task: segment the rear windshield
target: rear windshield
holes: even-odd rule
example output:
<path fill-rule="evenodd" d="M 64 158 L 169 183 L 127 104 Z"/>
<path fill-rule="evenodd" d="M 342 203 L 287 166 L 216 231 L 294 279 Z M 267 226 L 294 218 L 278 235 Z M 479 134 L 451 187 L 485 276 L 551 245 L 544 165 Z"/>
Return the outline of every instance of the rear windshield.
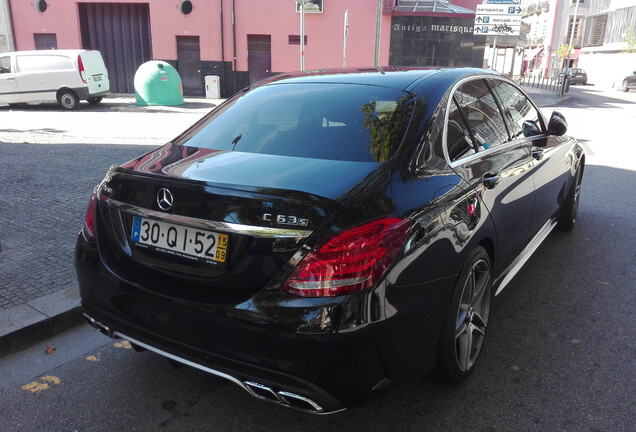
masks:
<path fill-rule="evenodd" d="M 274 84 L 258 88 L 212 112 L 206 122 L 183 136 L 176 144 L 213 149 L 323 159 L 372 162 L 385 162 L 394 155 L 403 137 L 413 110 L 413 99 L 409 94 L 399 90 L 368 85 L 299 83 L 295 84 Z"/>

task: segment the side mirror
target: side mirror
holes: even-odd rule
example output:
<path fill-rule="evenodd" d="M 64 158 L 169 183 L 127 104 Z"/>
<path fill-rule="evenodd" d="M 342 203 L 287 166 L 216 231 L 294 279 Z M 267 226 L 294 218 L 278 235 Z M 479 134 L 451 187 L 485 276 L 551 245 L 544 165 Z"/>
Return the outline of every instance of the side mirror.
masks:
<path fill-rule="evenodd" d="M 541 130 L 539 126 L 535 122 L 528 120 L 527 120 L 523 122 L 522 127 L 522 132 L 525 138 L 526 137 L 530 137 L 535 136 L 541 134 Z"/>
<path fill-rule="evenodd" d="M 565 134 L 568 126 L 565 117 L 560 112 L 554 111 L 551 116 L 548 126 L 548 134 L 557 136 L 561 136 Z"/>

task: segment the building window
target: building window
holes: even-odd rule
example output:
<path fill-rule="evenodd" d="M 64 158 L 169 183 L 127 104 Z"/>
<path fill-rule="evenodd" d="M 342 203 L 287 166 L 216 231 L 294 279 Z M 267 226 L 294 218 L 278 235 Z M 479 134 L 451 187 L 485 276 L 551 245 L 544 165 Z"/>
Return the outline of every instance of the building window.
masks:
<path fill-rule="evenodd" d="M 575 5 L 577 2 L 577 0 L 571 0 L 571 5 Z M 578 0 L 579 5 L 580 4 L 584 4 L 585 0 Z"/>
<path fill-rule="evenodd" d="M 602 46 L 604 42 L 604 38 L 608 14 L 604 14 L 602 15 L 593 16 L 587 18 L 588 22 L 586 26 L 585 34 L 583 40 L 583 47 Z"/>
<path fill-rule="evenodd" d="M 572 41 L 572 45 L 578 47 L 581 45 L 580 32 L 582 22 L 582 18 L 577 18 Z M 573 17 L 569 17 L 567 33 L 566 32 L 564 44 L 569 44 L 571 34 L 572 34 Z"/>
<path fill-rule="evenodd" d="M 57 41 L 55 33 L 34 33 L 35 50 L 40 50 L 57 49 Z"/>
<path fill-rule="evenodd" d="M 300 35 L 289 35 L 288 38 L 288 44 L 291 45 L 300 45 Z M 307 35 L 304 35 L 304 44 L 306 47 L 307 43 Z"/>

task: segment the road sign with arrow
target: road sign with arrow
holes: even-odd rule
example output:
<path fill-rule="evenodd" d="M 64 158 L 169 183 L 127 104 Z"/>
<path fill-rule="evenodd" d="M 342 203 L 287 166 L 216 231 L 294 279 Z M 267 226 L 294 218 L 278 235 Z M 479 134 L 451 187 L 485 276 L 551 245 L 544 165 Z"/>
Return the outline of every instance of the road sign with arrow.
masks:
<path fill-rule="evenodd" d="M 480 4 L 476 6 L 476 12 L 474 30 L 474 34 L 481 35 L 519 35 L 520 33 L 522 8 L 518 5 L 510 4 Z"/>

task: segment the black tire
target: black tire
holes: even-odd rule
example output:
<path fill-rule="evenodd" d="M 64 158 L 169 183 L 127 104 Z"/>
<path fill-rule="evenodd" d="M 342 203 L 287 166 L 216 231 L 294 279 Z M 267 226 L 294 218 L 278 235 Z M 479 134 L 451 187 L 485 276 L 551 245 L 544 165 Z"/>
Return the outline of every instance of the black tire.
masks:
<path fill-rule="evenodd" d="M 629 89 L 628 84 L 626 80 L 624 80 L 621 86 L 621 90 L 624 92 L 629 92 Z"/>
<path fill-rule="evenodd" d="M 73 91 L 69 90 L 64 90 L 58 94 L 58 102 L 60 106 L 66 110 L 74 110 L 78 108 L 79 104 L 79 99 Z"/>
<path fill-rule="evenodd" d="M 466 379 L 474 369 L 477 360 L 482 349 L 489 317 L 492 292 L 492 275 L 489 257 L 484 248 L 478 246 L 470 254 L 456 283 L 444 324 L 438 349 L 438 370 L 440 377 L 445 381 L 456 384 Z"/>
<path fill-rule="evenodd" d="M 95 105 L 99 104 L 102 100 L 102 97 L 95 97 L 91 98 L 88 98 L 87 101 L 90 105 Z"/>
<path fill-rule="evenodd" d="M 563 203 L 559 213 L 558 224 L 558 228 L 563 231 L 570 231 L 575 227 L 580 199 L 581 184 L 582 180 L 583 166 L 581 165 L 577 170 L 567 199 Z"/>

